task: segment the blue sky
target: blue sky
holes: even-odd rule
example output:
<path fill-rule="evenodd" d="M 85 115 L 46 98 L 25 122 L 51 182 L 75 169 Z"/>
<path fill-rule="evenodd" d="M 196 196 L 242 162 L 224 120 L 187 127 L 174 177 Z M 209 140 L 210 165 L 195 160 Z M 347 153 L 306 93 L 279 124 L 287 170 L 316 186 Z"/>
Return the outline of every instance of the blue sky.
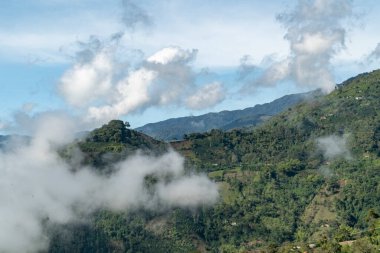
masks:
<path fill-rule="evenodd" d="M 119 0 L 106 1 L 94 0 L 75 1 L 71 0 L 10 0 L 0 2 L 0 85 L 1 89 L 0 132 L 10 132 L 14 113 L 20 111 L 30 115 L 48 110 L 66 110 L 75 115 L 86 114 L 88 108 L 95 108 L 99 111 L 110 111 L 135 98 L 122 92 L 117 96 L 111 91 L 127 82 L 138 90 L 138 85 L 132 85 L 130 76 L 141 72 L 158 73 L 153 85 L 162 85 L 164 91 L 158 95 L 152 94 L 152 90 L 148 91 L 149 99 L 139 100 L 112 115 L 129 120 L 134 127 L 172 117 L 195 115 L 211 111 L 239 109 L 270 101 L 283 95 L 324 87 L 311 85 L 314 76 L 296 77 L 292 69 L 301 58 L 297 56 L 300 46 L 292 38 L 284 39 L 285 35 L 296 28 L 305 36 L 313 39 L 311 44 L 305 40 L 301 48 L 307 47 L 309 63 L 316 54 L 325 54 L 329 66 L 325 69 L 336 83 L 359 73 L 377 68 L 379 57 L 369 57 L 380 41 L 379 25 L 380 2 L 374 0 L 360 1 L 336 1 L 343 5 L 348 3 L 351 9 L 344 12 L 331 12 L 337 18 L 330 21 L 337 29 L 331 30 L 327 27 L 311 32 L 308 17 L 299 17 L 302 4 L 324 8 L 334 8 L 328 0 L 283 1 L 223 0 L 160 0 L 123 1 Z M 83 70 L 83 62 L 78 62 L 78 53 L 93 45 L 88 42 L 92 35 L 100 44 L 90 52 L 95 55 L 106 54 L 106 64 L 102 60 L 100 69 L 104 72 L 104 64 L 113 69 L 108 83 L 93 84 L 92 88 L 103 84 L 104 94 L 93 93 L 95 98 L 87 103 L 75 104 L 70 97 L 80 84 L 78 74 L 94 66 L 94 62 L 88 63 Z M 162 70 L 158 63 L 148 59 L 165 48 L 173 48 L 177 58 Z M 285 12 L 299 18 L 304 27 L 300 28 L 290 22 L 276 20 L 277 15 Z M 278 80 L 268 79 L 265 73 L 272 74 L 285 64 L 291 67 Z M 170 77 L 170 84 L 166 83 L 168 77 L 163 74 L 174 69 L 184 70 L 186 75 Z M 175 90 L 176 77 L 182 87 L 168 99 L 164 89 Z M 320 36 L 336 31 L 344 30 L 336 40 Z M 243 80 L 239 74 L 243 66 L 252 71 Z M 122 32 L 123 36 L 114 44 L 112 35 Z M 205 91 L 210 92 L 212 87 L 215 96 L 201 96 Z M 78 98 L 93 99 L 80 94 Z M 302 69 L 307 73 L 316 69 Z M 249 55 L 246 61 L 241 61 L 245 55 Z M 99 78 L 85 80 L 97 82 Z M 321 39 L 316 47 L 315 40 Z M 190 55 L 194 48 L 197 52 Z M 154 91 L 162 89 L 155 87 Z M 187 93 L 181 93 L 183 88 Z"/>

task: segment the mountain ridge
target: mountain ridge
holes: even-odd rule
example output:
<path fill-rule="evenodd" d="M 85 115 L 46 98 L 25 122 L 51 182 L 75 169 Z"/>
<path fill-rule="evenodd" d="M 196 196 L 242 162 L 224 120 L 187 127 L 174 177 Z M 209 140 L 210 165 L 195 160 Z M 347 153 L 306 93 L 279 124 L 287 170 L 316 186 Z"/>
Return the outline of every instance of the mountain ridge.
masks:
<path fill-rule="evenodd" d="M 319 92 L 317 91 L 287 95 L 267 103 L 254 105 L 255 106 L 237 110 L 226 110 L 218 112 L 211 112 L 204 115 L 173 118 L 154 123 L 150 123 L 135 129 L 157 139 L 161 139 L 166 141 L 183 139 L 184 135 L 187 134 L 199 132 L 206 132 L 215 129 L 220 129 L 226 131 L 238 128 L 249 127 L 257 125 L 263 122 L 269 118 L 283 111 L 292 106 L 301 102 L 310 97 L 318 96 Z"/>

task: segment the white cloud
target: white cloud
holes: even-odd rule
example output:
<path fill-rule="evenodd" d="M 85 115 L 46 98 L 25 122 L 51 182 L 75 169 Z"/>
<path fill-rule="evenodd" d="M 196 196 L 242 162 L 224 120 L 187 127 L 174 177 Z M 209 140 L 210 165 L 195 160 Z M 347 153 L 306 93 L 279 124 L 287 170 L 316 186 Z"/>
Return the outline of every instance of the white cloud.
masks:
<path fill-rule="evenodd" d="M 316 88 L 320 88 L 325 92 L 329 92 L 333 90 L 335 86 L 334 78 L 331 71 L 332 65 L 332 60 L 341 50 L 345 48 L 346 30 L 344 26 L 344 21 L 352 17 L 352 5 L 351 1 L 345 0 L 299 0 L 293 11 L 279 15 L 278 19 L 284 26 L 287 30 L 284 38 L 290 43 L 290 55 L 284 60 L 275 62 L 265 70 L 263 74 L 258 78 L 245 84 L 244 90 L 255 90 L 256 86 L 261 86 L 274 85 L 285 80 L 291 80 L 301 87 Z"/>
<path fill-rule="evenodd" d="M 197 89 L 195 82 L 198 75 L 193 69 L 191 65 L 196 56 L 197 50 L 185 50 L 178 47 L 168 47 L 160 50 L 150 56 L 136 69 L 118 76 L 120 79 L 111 85 L 113 92 L 109 93 L 103 91 L 96 94 L 104 96 L 103 103 L 95 105 L 89 107 L 87 117 L 89 121 L 96 121 L 101 122 L 139 111 L 144 110 L 149 107 L 159 106 L 178 105 L 187 107 L 193 109 L 203 109 L 214 105 L 220 102 L 224 99 L 224 91 L 220 83 L 207 84 L 200 87 L 198 91 L 193 91 Z M 86 92 L 82 92 L 77 89 L 73 89 L 73 94 L 65 93 L 69 101 L 74 100 L 83 101 L 83 95 L 95 97 L 91 90 L 95 87 L 89 87 Z M 118 78 L 108 78 L 114 81 Z M 98 82 L 91 82 L 95 86 Z M 97 73 L 100 71 L 93 71 Z"/>
<path fill-rule="evenodd" d="M 201 88 L 192 95 L 187 98 L 186 103 L 188 108 L 195 109 L 199 110 L 200 109 L 208 108 L 217 104 L 224 100 L 225 96 L 225 93 L 223 87 L 220 83 L 216 82 L 213 83 L 209 84 L 208 84 Z"/>
<path fill-rule="evenodd" d="M 185 50 L 184 50 L 178 47 L 167 47 L 157 52 L 148 58 L 147 61 L 151 63 L 161 64 L 165 65 L 166 64 L 180 62 L 188 62 L 194 59 L 196 55 L 197 51 L 198 50 L 191 50 L 193 51 Z"/>
<path fill-rule="evenodd" d="M 268 69 L 266 69 L 262 76 L 258 79 L 257 83 L 263 85 L 269 85 L 269 86 L 277 84 L 278 80 L 283 80 L 289 77 L 290 73 L 290 66 L 291 62 L 288 60 L 283 60 L 285 61 L 281 61 L 273 63 Z"/>
<path fill-rule="evenodd" d="M 90 62 L 80 63 L 76 63 L 72 68 L 65 72 L 60 81 L 58 89 L 70 104 L 76 106 L 82 106 L 86 105 L 109 92 L 112 86 L 112 82 L 114 67 L 109 55 L 104 50 L 95 56 Z"/>
<path fill-rule="evenodd" d="M 163 202 L 170 206 L 190 207 L 199 205 L 200 204 L 204 205 L 208 205 L 215 202 L 219 195 L 218 190 L 212 182 L 205 176 L 195 175 L 180 179 L 168 184 L 162 183 L 157 187 L 158 195 Z"/>
<path fill-rule="evenodd" d="M 331 159 L 338 157 L 343 157 L 347 159 L 351 159 L 351 154 L 347 146 L 347 140 L 348 136 L 346 135 L 342 137 L 334 135 L 330 135 L 332 136 L 321 137 L 317 139 L 317 145 L 319 149 L 323 152 L 324 157 Z"/>
<path fill-rule="evenodd" d="M 93 106 L 88 109 L 88 119 L 90 120 L 94 119 L 100 121 L 117 118 L 121 116 L 137 110 L 141 107 L 145 105 L 150 102 L 151 98 L 149 94 L 149 89 L 153 82 L 157 76 L 157 72 L 153 71 L 143 68 L 142 68 L 133 72 L 128 76 L 124 79 L 120 81 L 117 85 L 116 93 L 114 93 L 114 99 L 116 102 L 110 105 L 106 105 L 97 107 Z"/>
<path fill-rule="evenodd" d="M 297 42 L 293 45 L 294 51 L 300 54 L 308 54 L 312 55 L 321 54 L 327 51 L 332 50 L 333 50 L 333 46 L 337 40 L 341 39 L 341 43 L 344 43 L 342 34 L 338 33 L 332 35 L 326 36 L 325 36 L 321 33 L 318 32 L 313 34 L 305 33 L 303 39 L 299 42 Z"/>

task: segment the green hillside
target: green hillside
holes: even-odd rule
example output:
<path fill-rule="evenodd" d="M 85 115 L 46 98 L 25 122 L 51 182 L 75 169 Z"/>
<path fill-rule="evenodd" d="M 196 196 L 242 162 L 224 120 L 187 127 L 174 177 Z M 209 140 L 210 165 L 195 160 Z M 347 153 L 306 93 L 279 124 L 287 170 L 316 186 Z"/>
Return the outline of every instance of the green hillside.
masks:
<path fill-rule="evenodd" d="M 208 171 L 210 176 L 221 182 L 226 195 L 230 195 L 220 207 L 223 211 L 232 208 L 231 216 L 224 215 L 223 219 L 238 219 L 242 221 L 238 228 L 234 228 L 237 242 L 230 239 L 229 243 L 241 245 L 250 244 L 252 240 L 279 245 L 288 241 L 296 241 L 321 244 L 326 238 L 329 243 L 340 241 L 333 238 L 340 233 L 340 227 L 347 226 L 355 232 L 364 231 L 371 227 L 373 221 L 369 217 L 371 213 L 380 213 L 380 158 L 380 99 L 380 70 L 367 74 L 363 74 L 340 85 L 338 89 L 326 96 L 296 106 L 274 118 L 261 127 L 250 132 L 236 130 L 231 132 L 212 131 L 204 134 L 194 134 L 187 136 L 187 141 L 172 143 L 176 148 L 191 160 L 195 167 Z M 331 158 L 325 157 L 317 147 L 317 137 L 336 136 L 347 140 L 347 148 L 350 152 L 350 157 L 346 159 L 342 156 Z M 220 226 L 212 233 L 221 235 L 231 228 Z M 214 220 L 210 223 L 217 224 L 222 220 Z M 355 239 L 352 235 L 344 239 Z M 216 238 L 216 242 L 220 243 L 220 238 Z"/>
<path fill-rule="evenodd" d="M 53 233 L 49 252 L 347 252 L 378 252 L 380 245 L 380 70 L 360 75 L 345 82 L 329 95 L 311 99 L 272 118 L 259 127 L 249 131 L 237 130 L 226 132 L 219 130 L 187 135 L 185 141 L 173 142 L 171 146 L 186 157 L 188 169 L 206 173 L 220 185 L 221 201 L 211 208 L 199 208 L 195 210 L 174 209 L 165 212 L 136 210 L 120 213 L 101 211 L 95 214 L 87 225 L 68 225 Z M 126 128 L 122 122 L 114 121 L 107 126 L 93 131 L 86 140 L 78 144 L 88 157 L 88 162 L 105 166 L 110 162 L 121 158 L 141 147 L 148 150 L 165 150 L 165 145 Z M 113 159 L 99 162 L 93 158 L 100 153 L 113 155 Z M 79 233 L 77 237 L 63 236 L 62 229 L 68 234 Z M 110 127 L 121 131 L 109 131 L 109 126 L 115 124 L 119 127 Z"/>
<path fill-rule="evenodd" d="M 156 140 L 151 137 L 127 128 L 126 124 L 120 120 L 113 120 L 108 123 L 97 129 L 96 129 L 89 133 L 80 141 L 67 150 L 67 156 L 70 156 L 70 151 L 74 148 L 79 148 L 85 156 L 84 161 L 85 164 L 90 164 L 96 167 L 101 168 L 105 167 L 126 157 L 138 151 L 150 154 L 161 154 L 168 150 L 168 144 Z"/>

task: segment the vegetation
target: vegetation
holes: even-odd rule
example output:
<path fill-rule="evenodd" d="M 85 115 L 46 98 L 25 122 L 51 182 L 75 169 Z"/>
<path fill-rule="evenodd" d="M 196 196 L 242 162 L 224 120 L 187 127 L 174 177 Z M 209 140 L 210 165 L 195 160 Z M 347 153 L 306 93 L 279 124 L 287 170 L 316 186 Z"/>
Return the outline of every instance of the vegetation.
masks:
<path fill-rule="evenodd" d="M 160 154 L 167 150 L 168 145 L 162 142 L 156 140 L 144 134 L 128 129 L 130 123 L 119 120 L 113 120 L 99 128 L 94 130 L 90 133 L 87 136 L 84 140 L 79 142 L 71 148 L 79 148 L 85 155 L 84 164 L 90 164 L 98 168 L 104 168 L 111 165 L 115 162 L 120 160 L 134 153 L 138 150 L 147 153 Z M 66 156 L 70 158 L 70 148 L 66 152 Z"/>
<path fill-rule="evenodd" d="M 288 109 L 257 128 L 224 132 L 220 130 L 186 135 L 185 140 L 171 143 L 172 147 L 185 156 L 189 168 L 205 173 L 219 184 L 222 197 L 219 203 L 211 208 L 200 207 L 195 210 L 174 209 L 163 213 L 150 211 L 135 210 L 124 213 L 112 213 L 99 210 L 86 227 L 65 225 L 63 229 L 74 234 L 79 229 L 79 236 L 68 242 L 54 235 L 49 251 L 80 252 L 70 245 L 80 245 L 81 252 L 91 252 L 97 244 L 103 252 L 340 252 L 348 253 L 361 252 L 378 252 L 380 243 L 380 71 L 373 71 L 348 80 L 327 96 L 322 96 Z M 165 151 L 165 145 L 139 133 L 126 129 L 121 121 L 112 121 L 107 125 L 92 132 L 87 139 L 77 144 L 89 158 L 88 162 L 97 164 L 97 160 L 90 160 L 100 154 L 120 154 L 109 160 L 103 161 L 103 165 L 125 157 L 129 151 L 139 149 Z M 327 157 L 318 146 L 318 137 L 337 136 L 345 140 L 349 153 Z M 86 241 L 82 235 L 87 233 Z"/>

